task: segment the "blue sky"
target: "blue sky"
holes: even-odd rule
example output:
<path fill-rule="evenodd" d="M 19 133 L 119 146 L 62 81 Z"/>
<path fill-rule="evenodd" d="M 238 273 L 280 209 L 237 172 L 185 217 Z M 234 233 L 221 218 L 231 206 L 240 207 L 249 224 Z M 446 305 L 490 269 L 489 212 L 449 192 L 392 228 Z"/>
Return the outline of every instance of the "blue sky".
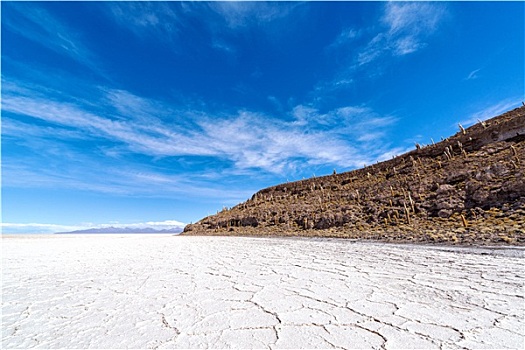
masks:
<path fill-rule="evenodd" d="M 2 137 L 2 232 L 49 232 L 107 225 L 147 225 L 161 228 L 191 222 L 248 199 L 255 191 L 275 184 L 359 168 L 414 148 L 414 142 L 426 144 L 457 132 L 457 122 L 467 126 L 520 105 L 524 97 L 524 2 L 30 2 L 1 2 Z"/>

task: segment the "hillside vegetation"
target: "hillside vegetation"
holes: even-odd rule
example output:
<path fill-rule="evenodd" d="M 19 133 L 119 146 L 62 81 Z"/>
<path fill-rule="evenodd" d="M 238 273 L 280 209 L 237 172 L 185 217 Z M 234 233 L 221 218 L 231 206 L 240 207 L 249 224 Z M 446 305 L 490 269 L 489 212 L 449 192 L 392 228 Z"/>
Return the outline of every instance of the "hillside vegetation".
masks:
<path fill-rule="evenodd" d="M 498 243 L 525 244 L 525 106 L 464 129 L 461 125 L 458 133 L 438 143 L 422 147 L 417 144 L 414 150 L 396 158 L 353 171 L 277 185 L 259 191 L 248 201 L 187 226 L 183 235 L 269 235 L 337 237 L 391 241 L 433 242 L 489 244 Z"/>

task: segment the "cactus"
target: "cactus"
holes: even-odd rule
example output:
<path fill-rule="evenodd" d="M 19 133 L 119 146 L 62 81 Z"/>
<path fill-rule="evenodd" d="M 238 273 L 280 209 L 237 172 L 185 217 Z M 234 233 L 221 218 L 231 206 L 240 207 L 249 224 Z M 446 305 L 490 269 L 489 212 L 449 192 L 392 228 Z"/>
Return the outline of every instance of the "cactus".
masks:
<path fill-rule="evenodd" d="M 412 165 L 414 168 L 418 165 L 417 164 L 413 157 L 411 156 L 410 155 L 410 159 L 412 163 Z"/>
<path fill-rule="evenodd" d="M 447 159 L 450 160 L 453 158 L 452 152 L 450 147 L 449 149 L 448 145 L 445 149 L 444 153 Z"/>
<path fill-rule="evenodd" d="M 481 119 L 477 119 L 478 121 L 483 127 L 485 129 L 488 127 L 486 123 L 485 122 L 480 120 Z"/>
<path fill-rule="evenodd" d="M 466 135 L 466 131 L 463 126 L 459 123 L 458 124 L 458 125 L 463 135 Z"/>
<path fill-rule="evenodd" d="M 411 203 L 412 212 L 415 213 L 415 208 L 413 200 L 412 200 L 410 192 L 408 194 L 410 205 Z"/>
<path fill-rule="evenodd" d="M 462 213 L 461 215 L 462 223 L 464 228 L 467 228 L 468 227 L 468 223 L 464 215 Z"/>
<path fill-rule="evenodd" d="M 403 204 L 406 217 L 407 217 L 407 222 L 410 226 L 411 222 L 409 211 L 407 207 L 405 201 Z"/>

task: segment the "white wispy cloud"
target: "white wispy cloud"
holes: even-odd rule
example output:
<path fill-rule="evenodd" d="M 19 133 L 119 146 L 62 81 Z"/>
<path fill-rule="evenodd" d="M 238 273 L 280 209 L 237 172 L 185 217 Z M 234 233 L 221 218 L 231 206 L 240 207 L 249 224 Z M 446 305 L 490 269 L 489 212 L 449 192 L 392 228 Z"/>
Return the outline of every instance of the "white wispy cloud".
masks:
<path fill-rule="evenodd" d="M 43 8 L 36 3 L 22 2 L 15 2 L 3 4 L 2 25 L 7 29 L 33 42 L 44 46 L 60 54 L 65 55 L 89 67 L 95 71 L 100 71 L 96 63 L 97 60 L 95 56 L 82 42 L 82 33 L 77 32 L 71 27 L 60 21 Z M 3 54 L 9 51 L 4 50 Z"/>
<path fill-rule="evenodd" d="M 142 2 L 116 2 L 108 3 L 105 11 L 116 23 L 130 31 L 140 38 L 147 40 L 153 39 L 167 43 L 174 51 L 179 50 L 181 45 L 185 45 L 184 40 L 184 33 L 193 30 L 195 23 L 200 22 L 199 26 L 206 26 L 208 31 L 199 39 L 207 41 L 210 47 L 234 56 L 237 52 L 237 48 L 228 38 L 228 33 L 236 33 L 241 32 L 248 28 L 256 27 L 263 30 L 272 28 L 267 25 L 288 16 L 301 4 L 294 3 L 251 2 L 235 1 L 201 3 L 183 2 L 179 3 L 161 2 Z"/>
<path fill-rule="evenodd" d="M 83 138 L 81 130 L 75 129 L 72 134 L 61 135 L 56 133 L 57 128 L 41 127 L 4 117 L 2 131 L 5 145 L 2 163 L 3 177 L 2 182 L 3 186 L 22 188 L 66 188 L 85 191 L 111 194 L 123 196 L 134 195 L 149 197 L 185 198 L 189 195 L 202 198 L 220 198 L 229 203 L 244 200 L 253 194 L 258 188 L 230 189 L 224 181 L 225 175 L 216 169 L 195 169 L 185 167 L 187 173 L 182 173 L 176 168 L 172 169 L 159 160 L 151 159 L 152 164 L 138 162 L 129 157 L 130 149 L 117 151 L 117 155 L 108 155 L 97 146 L 98 143 L 107 143 L 107 140 L 87 136 Z M 74 146 L 80 139 L 82 147 Z"/>
<path fill-rule="evenodd" d="M 304 126 L 310 123 L 314 122 L 318 122 L 319 118 L 319 112 L 317 109 L 310 106 L 301 105 L 297 105 L 292 109 L 292 114 L 295 119 L 293 122 L 294 125 L 300 126 Z"/>
<path fill-rule="evenodd" d="M 189 196 L 211 200 L 219 199 L 226 203 L 237 203 L 250 197 L 258 188 L 249 186 L 238 189 L 232 189 L 224 179 L 224 175 L 235 176 L 240 174 L 223 174 L 207 170 L 202 173 L 190 171 L 186 174 L 167 174 L 161 169 L 153 170 L 139 164 L 124 162 L 115 162 L 80 153 L 74 153 L 64 148 L 53 150 L 46 148 L 47 144 L 40 145 L 39 159 L 33 159 L 28 156 L 14 160 L 10 159 L 4 160 L 2 165 L 3 177 L 3 186 L 21 188 L 47 188 L 56 189 L 61 188 L 123 196 L 137 196 L 151 198 L 185 199 Z M 66 153 L 72 153 L 69 157 Z"/>
<path fill-rule="evenodd" d="M 236 48 L 232 45 L 227 43 L 224 39 L 214 38 L 212 41 L 212 47 L 217 50 L 222 51 L 228 54 L 235 55 L 237 52 Z"/>
<path fill-rule="evenodd" d="M 336 68 L 332 77 L 318 82 L 311 93 L 314 102 L 321 104 L 335 94 L 350 91 L 355 85 L 361 71 L 365 68 L 367 77 L 380 76 L 391 58 L 404 56 L 422 49 L 426 46 L 429 38 L 436 33 L 447 14 L 447 4 L 419 2 L 386 2 L 382 7 L 382 11 L 378 19 L 366 26 L 358 28 L 352 26 L 343 28 L 330 44 L 325 47 L 325 52 L 330 61 L 336 63 Z M 373 69 L 369 69 L 370 64 L 374 65 Z"/>
<path fill-rule="evenodd" d="M 137 182 L 133 183 L 129 176 L 122 176 L 113 168 L 111 163 L 105 162 L 95 157 L 74 151 L 66 145 L 54 143 L 43 140 L 36 140 L 24 146 L 25 154 L 8 157 L 4 156 L 2 167 L 3 175 L 3 186 L 21 188 L 50 188 L 54 189 L 63 188 L 101 193 L 122 195 L 137 194 L 147 195 L 152 191 L 147 191 L 151 184 Z M 164 189 L 168 193 L 174 193 Z"/>
<path fill-rule="evenodd" d="M 255 113 L 245 111 L 234 117 L 221 120 L 209 120 L 201 123 L 207 144 L 220 155 L 233 161 L 237 168 L 257 168 L 274 173 L 283 173 L 299 167 L 304 168 L 306 164 L 313 164 L 336 163 L 347 167 L 352 166 L 353 160 L 360 158 L 350 145 L 346 144 L 343 140 L 334 138 L 323 132 L 305 133 L 299 125 L 289 124 L 277 119 Z M 300 161 L 304 161 L 304 166 L 299 166 Z M 324 148 L 316 146 L 322 143 Z"/>
<path fill-rule="evenodd" d="M 467 77 L 466 76 L 465 80 L 471 80 L 479 78 L 478 73 L 481 69 L 482 68 L 471 71 Z"/>
<path fill-rule="evenodd" d="M 325 113 L 299 105 L 293 111 L 294 121 L 287 122 L 271 116 L 248 111 L 241 111 L 235 114 L 182 111 L 167 107 L 162 103 L 141 98 L 128 92 L 109 90 L 105 100 L 109 107 L 113 107 L 118 114 L 109 116 L 97 114 L 83 109 L 82 106 L 43 98 L 38 93 L 36 97 L 17 94 L 5 94 L 3 102 L 3 111 L 33 117 L 52 124 L 52 128 L 66 128 L 83 131 L 90 137 L 99 137 L 126 146 L 129 151 L 154 156 L 210 156 L 231 161 L 238 168 L 258 168 L 273 173 L 281 173 L 288 168 L 297 166 L 296 159 L 305 159 L 307 164 L 334 163 L 343 167 L 350 167 L 370 159 L 374 155 L 364 156 L 349 141 L 341 137 L 341 133 L 362 132 L 364 127 L 373 134 L 377 134 L 377 128 L 388 126 L 393 120 L 375 115 L 367 108 L 349 106 Z M 197 114 L 198 118 L 187 123 L 167 124 L 166 119 L 158 116 L 178 112 L 185 117 Z M 306 132 L 316 125 L 323 125 L 325 129 Z M 321 143 L 325 146 L 322 150 L 316 145 Z M 11 129 L 16 125 L 12 122 Z"/>
<path fill-rule="evenodd" d="M 200 145 L 187 135 L 176 132 L 159 124 L 158 120 L 152 116 L 148 116 L 148 121 L 144 120 L 144 115 L 140 121 L 124 118 L 114 119 L 98 115 L 82 109 L 82 107 L 69 103 L 64 103 L 48 99 L 36 98 L 29 96 L 4 96 L 2 108 L 6 111 L 35 118 L 58 125 L 76 128 L 82 130 L 89 135 L 107 138 L 115 142 L 125 143 L 133 151 L 153 155 L 211 155 L 206 145 Z"/>
<path fill-rule="evenodd" d="M 361 31 L 358 30 L 354 28 L 344 28 L 338 36 L 327 48 L 328 49 L 338 49 L 342 46 L 346 46 L 354 42 L 354 40 L 361 36 L 362 35 Z"/>
<path fill-rule="evenodd" d="M 13 135 L 25 135 L 26 137 L 39 138 L 47 138 L 71 140 L 88 139 L 88 137 L 83 133 L 77 130 L 72 130 L 58 127 L 46 126 L 38 126 L 26 123 L 4 116 L 2 119 L 2 135 L 6 136 Z"/>
<path fill-rule="evenodd" d="M 380 20 L 383 29 L 369 41 L 365 48 L 358 53 L 357 60 L 357 65 L 364 65 L 372 62 L 386 55 L 397 56 L 403 56 L 417 51 L 426 46 L 426 39 L 435 32 L 446 13 L 446 9 L 445 5 L 441 4 L 418 2 L 389 2 L 385 4 L 383 15 Z"/>
<path fill-rule="evenodd" d="M 177 38 L 179 33 L 179 28 L 182 24 L 179 14 L 169 2 L 158 2 L 134 1 L 132 2 L 112 2 L 107 4 L 109 13 L 118 24 L 132 32 L 140 38 L 145 39 L 152 34 L 159 39 L 167 40 L 171 44 L 173 40 Z"/>
<path fill-rule="evenodd" d="M 353 47 L 349 54 L 355 55 L 355 63 L 357 67 L 366 65 L 379 59 L 390 56 L 403 56 L 418 51 L 426 46 L 426 41 L 438 28 L 446 14 L 446 8 L 444 4 L 421 2 L 394 2 L 386 2 L 379 22 L 367 28 L 362 28 L 358 30 L 354 28 L 344 28 L 339 35 L 326 49 L 333 50 L 340 50 L 349 51 L 344 48 Z M 366 43 L 363 47 L 359 48 L 358 43 L 354 48 L 354 42 L 357 38 L 362 39 L 370 33 L 375 33 Z"/>
<path fill-rule="evenodd" d="M 222 1 L 218 2 L 212 2 L 209 4 L 210 8 L 223 17 L 228 26 L 235 29 L 246 26 L 265 24 L 286 17 L 292 13 L 295 8 L 301 4 L 293 3 L 253 2 L 237 1 Z"/>
<path fill-rule="evenodd" d="M 389 33 L 392 35 L 402 33 L 412 35 L 428 31 L 432 32 L 436 30 L 444 14 L 444 8 L 435 4 L 426 2 L 387 2 L 385 5 L 385 9 L 382 21 L 387 25 Z"/>
<path fill-rule="evenodd" d="M 423 40 L 437 30 L 439 24 L 445 14 L 445 7 L 441 4 L 414 2 L 388 2 L 385 8 L 385 12 L 382 20 L 386 25 L 388 29 L 388 38 L 393 44 L 394 53 L 398 55 L 402 55 L 413 52 L 425 45 Z"/>

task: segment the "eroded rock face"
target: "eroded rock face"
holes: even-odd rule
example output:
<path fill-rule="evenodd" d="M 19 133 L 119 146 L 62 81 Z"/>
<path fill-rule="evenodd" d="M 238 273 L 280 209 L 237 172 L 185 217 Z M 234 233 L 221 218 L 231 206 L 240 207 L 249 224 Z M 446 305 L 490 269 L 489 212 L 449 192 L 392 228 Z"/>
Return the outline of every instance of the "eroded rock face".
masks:
<path fill-rule="evenodd" d="M 475 125 L 437 144 L 419 148 L 394 159 L 354 171 L 278 185 L 258 191 L 250 200 L 186 227 L 184 234 L 202 234 L 299 235 L 378 239 L 382 240 L 466 243 L 502 243 L 525 244 L 525 107 L 521 107 L 480 124 Z"/>

